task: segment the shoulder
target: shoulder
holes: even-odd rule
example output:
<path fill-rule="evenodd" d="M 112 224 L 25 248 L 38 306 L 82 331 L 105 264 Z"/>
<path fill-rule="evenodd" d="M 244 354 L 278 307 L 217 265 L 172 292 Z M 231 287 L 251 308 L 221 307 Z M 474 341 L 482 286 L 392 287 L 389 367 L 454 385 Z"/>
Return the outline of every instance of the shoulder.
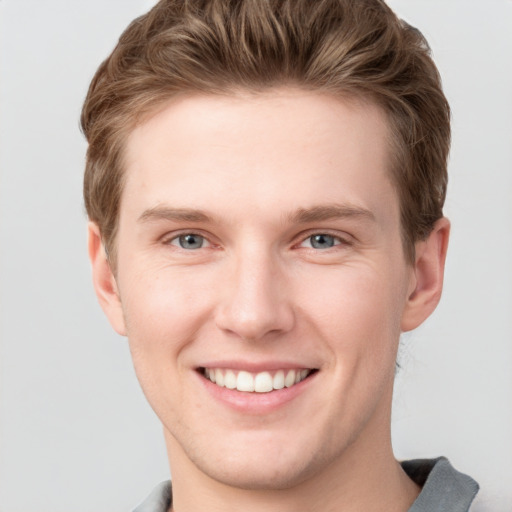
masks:
<path fill-rule="evenodd" d="M 436 459 L 420 459 L 404 461 L 400 464 L 409 477 L 423 489 L 408 512 L 468 512 L 469 508 L 479 489 L 478 484 L 469 476 L 456 470 L 444 456 Z M 167 512 L 172 503 L 171 481 L 164 481 L 157 485 L 150 494 L 133 512 Z"/>
<path fill-rule="evenodd" d="M 420 459 L 405 461 L 400 464 L 409 477 L 422 488 L 420 494 L 408 512 L 434 512 L 438 511 L 449 512 L 468 512 L 469 508 L 479 489 L 478 484 L 469 476 L 456 470 L 444 456 L 436 459 Z"/>
<path fill-rule="evenodd" d="M 133 512 L 167 512 L 172 502 L 172 494 L 171 481 L 167 480 L 160 483 L 156 486 L 148 497 L 133 510 Z"/>

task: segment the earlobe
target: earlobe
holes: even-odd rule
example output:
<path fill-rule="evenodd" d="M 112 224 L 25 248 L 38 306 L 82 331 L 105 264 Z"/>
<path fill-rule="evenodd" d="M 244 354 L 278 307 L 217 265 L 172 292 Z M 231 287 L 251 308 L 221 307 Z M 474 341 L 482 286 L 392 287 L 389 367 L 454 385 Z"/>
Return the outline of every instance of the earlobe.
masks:
<path fill-rule="evenodd" d="M 413 271 L 412 284 L 403 313 L 401 327 L 403 332 L 412 330 L 417 327 L 430 316 L 437 306 L 441 297 L 444 277 L 444 269 L 450 229 L 449 220 L 443 217 L 436 222 L 432 231 L 426 240 L 421 241 L 416 244 L 416 253 Z"/>
<path fill-rule="evenodd" d="M 91 221 L 88 226 L 88 251 L 92 269 L 93 284 L 99 303 L 101 307 L 115 331 L 122 336 L 126 336 L 126 331 L 122 307 L 115 278 L 112 271 L 103 245 L 100 232 L 98 226 Z"/>

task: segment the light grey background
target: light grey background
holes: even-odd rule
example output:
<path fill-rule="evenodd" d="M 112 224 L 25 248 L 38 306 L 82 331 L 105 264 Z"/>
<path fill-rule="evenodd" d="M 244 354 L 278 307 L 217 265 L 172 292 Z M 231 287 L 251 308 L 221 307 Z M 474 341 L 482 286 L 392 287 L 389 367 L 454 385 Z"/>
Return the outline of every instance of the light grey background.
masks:
<path fill-rule="evenodd" d="M 94 298 L 86 252 L 86 223 L 82 208 L 81 187 L 85 143 L 78 129 L 79 112 L 90 78 L 129 21 L 153 5 L 151 0 L 0 0 L 0 425 L 0 512 L 128 512 L 158 480 L 169 478 L 161 427 L 144 399 L 133 374 L 126 341 L 112 332 Z M 398 376 L 393 423 L 394 446 L 399 458 L 447 455 L 455 465 L 481 482 L 482 490 L 474 511 L 506 512 L 512 510 L 512 65 L 512 0 L 394 0 L 389 2 L 403 18 L 422 30 L 431 43 L 453 110 L 453 147 L 450 168 L 451 181 L 446 211 L 453 223 L 444 298 L 437 312 L 421 329 L 403 338 L 402 371 Z"/>

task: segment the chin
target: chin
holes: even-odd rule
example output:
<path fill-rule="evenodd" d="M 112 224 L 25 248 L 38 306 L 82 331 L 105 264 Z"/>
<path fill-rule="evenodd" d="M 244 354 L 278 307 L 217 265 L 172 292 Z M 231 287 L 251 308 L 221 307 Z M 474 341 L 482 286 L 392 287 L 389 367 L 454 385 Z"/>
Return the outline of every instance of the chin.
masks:
<path fill-rule="evenodd" d="M 249 463 L 245 461 L 242 463 L 220 468 L 211 467 L 207 463 L 197 467 L 206 475 L 216 481 L 229 487 L 247 490 L 260 490 L 275 491 L 289 489 L 293 488 L 309 479 L 315 472 L 312 464 L 283 464 L 282 461 L 277 461 L 273 459 L 263 464 L 258 461 Z"/>
<path fill-rule="evenodd" d="M 282 439 L 278 442 L 265 442 L 262 438 L 251 440 L 239 445 L 237 450 L 236 442 L 231 444 L 228 449 L 219 446 L 214 450 L 211 442 L 208 448 L 196 446 L 185 455 L 199 471 L 215 481 L 233 488 L 248 490 L 262 490 L 273 491 L 291 489 L 312 478 L 335 459 L 334 453 L 325 453 L 325 447 L 319 446 L 315 450 L 312 442 L 293 443 L 289 437 L 287 443 Z"/>

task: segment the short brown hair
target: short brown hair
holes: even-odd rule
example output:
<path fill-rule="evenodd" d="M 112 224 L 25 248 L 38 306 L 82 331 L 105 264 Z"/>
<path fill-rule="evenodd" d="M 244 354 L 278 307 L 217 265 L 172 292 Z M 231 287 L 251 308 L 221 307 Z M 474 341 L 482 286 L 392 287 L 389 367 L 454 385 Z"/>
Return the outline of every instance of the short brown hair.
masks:
<path fill-rule="evenodd" d="M 111 55 L 102 63 L 92 81 L 82 110 L 81 125 L 89 143 L 84 182 L 85 205 L 90 219 L 98 224 L 105 245 L 115 266 L 115 240 L 123 182 L 123 146 L 130 131 L 160 105 L 181 92 L 230 93 L 240 90 L 261 91 L 282 85 L 289 85 L 336 95 L 350 95 L 374 101 L 386 112 L 392 136 L 391 176 L 399 196 L 404 249 L 408 261 L 414 261 L 414 243 L 427 237 L 442 213 L 447 183 L 447 160 L 450 143 L 450 110 L 441 87 L 440 78 L 426 42 L 420 32 L 398 18 L 382 0 L 161 0 L 152 10 L 133 21 L 121 36 Z"/>

